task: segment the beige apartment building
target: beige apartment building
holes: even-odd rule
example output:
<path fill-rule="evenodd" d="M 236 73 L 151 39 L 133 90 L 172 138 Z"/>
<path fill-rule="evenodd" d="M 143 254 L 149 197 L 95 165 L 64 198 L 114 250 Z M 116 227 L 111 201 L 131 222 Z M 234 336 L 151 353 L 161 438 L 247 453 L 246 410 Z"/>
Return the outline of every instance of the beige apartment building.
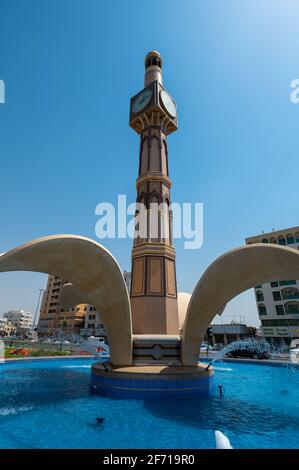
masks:
<path fill-rule="evenodd" d="M 53 275 L 49 275 L 46 289 L 43 295 L 40 312 L 40 315 L 37 330 L 39 336 L 56 336 L 60 331 L 64 331 L 65 334 L 80 334 L 80 329 L 84 327 L 84 317 L 88 307 L 84 304 L 77 305 L 67 311 L 63 309 L 59 301 L 59 294 L 62 287 L 68 280 L 63 280 Z"/>

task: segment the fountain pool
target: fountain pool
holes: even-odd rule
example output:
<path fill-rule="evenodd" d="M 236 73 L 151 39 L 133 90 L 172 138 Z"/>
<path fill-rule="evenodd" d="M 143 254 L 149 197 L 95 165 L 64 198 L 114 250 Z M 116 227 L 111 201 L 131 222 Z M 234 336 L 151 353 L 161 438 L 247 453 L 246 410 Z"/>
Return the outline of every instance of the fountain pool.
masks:
<path fill-rule="evenodd" d="M 215 448 L 214 430 L 220 430 L 227 436 L 234 448 L 299 448 L 299 369 L 293 366 L 276 366 L 243 362 L 215 362 L 215 383 L 223 385 L 224 397 L 214 396 L 200 399 L 161 402 L 156 401 L 126 400 L 90 395 L 89 388 L 92 359 L 79 359 L 61 359 L 8 363 L 0 364 L 0 448 L 211 448 Z M 105 417 L 105 423 L 100 426 L 96 424 L 96 417 Z"/>

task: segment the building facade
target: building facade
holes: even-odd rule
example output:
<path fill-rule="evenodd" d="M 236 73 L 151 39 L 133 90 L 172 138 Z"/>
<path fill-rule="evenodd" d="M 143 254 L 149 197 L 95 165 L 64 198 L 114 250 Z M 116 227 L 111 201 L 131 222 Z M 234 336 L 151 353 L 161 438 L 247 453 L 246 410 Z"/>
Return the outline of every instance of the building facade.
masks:
<path fill-rule="evenodd" d="M 256 328 L 245 325 L 247 324 L 235 323 L 229 323 L 227 324 L 212 324 L 209 329 L 208 335 L 206 335 L 206 339 L 211 345 L 222 344 L 226 345 L 234 341 L 241 340 L 252 337 L 256 336 Z"/>
<path fill-rule="evenodd" d="M 80 334 L 80 329 L 84 327 L 84 321 L 87 310 L 86 304 L 77 305 L 68 310 L 63 309 L 59 299 L 60 290 L 67 281 L 59 278 L 53 275 L 49 275 L 46 289 L 43 295 L 40 312 L 40 315 L 37 330 L 39 336 L 57 336 L 62 331 L 66 334 Z"/>
<path fill-rule="evenodd" d="M 61 288 L 68 282 L 53 275 L 49 275 L 46 289 L 43 295 L 40 312 L 40 315 L 37 330 L 39 337 L 57 336 L 62 332 L 66 335 L 75 335 L 79 334 L 84 337 L 93 336 L 106 336 L 100 315 L 93 306 L 86 304 L 81 304 L 74 306 L 68 310 L 63 309 L 59 299 Z M 130 291 L 131 273 L 125 271 L 123 274 L 129 292 Z"/>
<path fill-rule="evenodd" d="M 15 334 L 22 335 L 28 335 L 32 326 L 32 315 L 30 312 L 26 312 L 23 310 L 12 310 L 3 314 L 3 318 L 7 320 L 9 326 L 10 324 L 11 328 L 11 332 L 13 330 Z"/>
<path fill-rule="evenodd" d="M 256 286 L 254 289 L 258 313 L 261 323 L 261 331 L 263 336 L 271 343 L 275 345 L 289 345 L 293 339 L 299 338 L 299 280 L 287 280 L 283 279 Z M 259 235 L 246 238 L 246 244 L 257 243 L 270 243 L 288 246 L 294 249 L 299 249 L 299 226 L 295 227 Z"/>
<path fill-rule="evenodd" d="M 86 305 L 86 311 L 84 321 L 84 326 L 85 327 L 80 330 L 80 334 L 82 337 L 99 336 L 106 336 L 106 333 L 100 316 L 98 312 L 94 307 L 90 305 Z"/>
<path fill-rule="evenodd" d="M 9 321 L 8 322 L 7 318 L 0 318 L 0 336 L 7 336 L 14 335 L 16 332 L 16 326 Z"/>

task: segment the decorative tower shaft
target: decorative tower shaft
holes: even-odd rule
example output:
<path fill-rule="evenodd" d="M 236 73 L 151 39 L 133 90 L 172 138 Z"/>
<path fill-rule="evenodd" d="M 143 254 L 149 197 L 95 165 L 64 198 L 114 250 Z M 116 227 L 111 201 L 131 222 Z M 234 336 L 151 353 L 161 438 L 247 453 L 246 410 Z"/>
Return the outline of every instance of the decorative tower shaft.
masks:
<path fill-rule="evenodd" d="M 178 321 L 177 291 L 175 260 L 175 251 L 172 240 L 172 214 L 170 208 L 170 194 L 171 182 L 169 176 L 167 135 L 177 129 L 176 105 L 162 85 L 162 59 L 159 53 L 152 51 L 145 58 L 145 88 L 131 99 L 130 124 L 140 136 L 139 171 L 136 183 L 137 191 L 137 202 L 141 204 L 141 208 L 137 206 L 136 217 L 136 228 L 139 235 L 135 237 L 132 253 L 132 280 L 130 293 L 134 334 L 179 334 Z"/>

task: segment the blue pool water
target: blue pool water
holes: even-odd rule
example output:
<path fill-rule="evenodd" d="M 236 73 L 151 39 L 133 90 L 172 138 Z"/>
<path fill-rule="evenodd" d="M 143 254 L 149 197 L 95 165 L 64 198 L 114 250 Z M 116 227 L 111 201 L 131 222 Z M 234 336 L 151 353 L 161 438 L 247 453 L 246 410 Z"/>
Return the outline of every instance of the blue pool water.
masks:
<path fill-rule="evenodd" d="M 225 362 L 217 363 L 215 373 L 216 384 L 224 385 L 224 397 L 217 396 L 196 400 L 159 402 L 155 401 L 122 400 L 90 395 L 89 390 L 90 368 L 92 359 L 65 359 L 4 364 L 0 365 L 0 448 L 215 448 L 214 430 L 220 430 L 226 434 L 235 448 L 299 448 L 299 368 Z M 97 416 L 105 417 L 105 424 L 101 426 L 94 424 Z"/>

